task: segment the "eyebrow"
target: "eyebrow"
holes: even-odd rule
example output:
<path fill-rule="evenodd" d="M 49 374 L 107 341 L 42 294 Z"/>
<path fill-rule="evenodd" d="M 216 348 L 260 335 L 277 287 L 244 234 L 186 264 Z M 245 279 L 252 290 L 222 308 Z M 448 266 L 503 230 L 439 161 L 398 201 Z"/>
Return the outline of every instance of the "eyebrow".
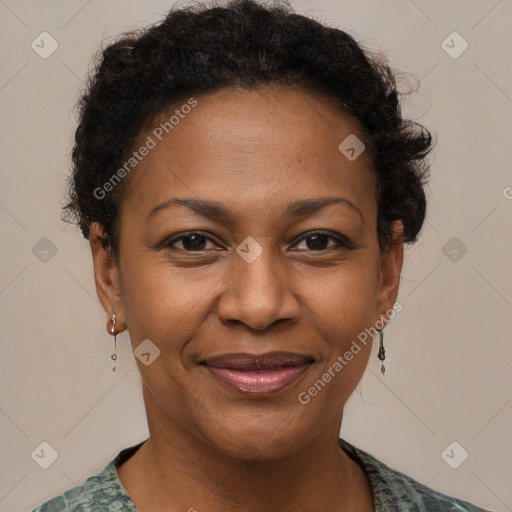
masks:
<path fill-rule="evenodd" d="M 169 207 L 176 205 L 180 205 L 188 208 L 198 214 L 203 216 L 220 220 L 230 219 L 233 215 L 220 203 L 206 200 L 202 200 L 191 198 L 183 198 L 171 197 L 154 207 L 148 214 L 149 219 L 159 212 Z M 364 222 L 364 217 L 362 211 L 351 201 L 345 198 L 339 197 L 325 197 L 323 198 L 316 198 L 299 200 L 288 205 L 286 211 L 286 215 L 291 218 L 300 218 L 314 213 L 331 204 L 345 204 L 358 213 Z"/>

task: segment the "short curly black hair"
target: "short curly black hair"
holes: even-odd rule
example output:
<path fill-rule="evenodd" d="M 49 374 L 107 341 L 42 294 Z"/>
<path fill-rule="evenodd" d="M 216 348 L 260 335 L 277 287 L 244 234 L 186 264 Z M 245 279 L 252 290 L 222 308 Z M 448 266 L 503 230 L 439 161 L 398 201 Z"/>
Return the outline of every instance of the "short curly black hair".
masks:
<path fill-rule="evenodd" d="M 223 5 L 206 6 L 198 3 L 184 8 L 173 7 L 162 22 L 123 34 L 96 55 L 93 72 L 89 74 L 87 87 L 78 104 L 79 121 L 72 153 L 73 171 L 69 180 L 68 201 L 63 210 L 63 219 L 78 224 L 85 238 L 89 238 L 91 222 L 98 222 L 104 230 L 104 246 L 118 259 L 119 211 L 127 179 L 103 197 L 96 193 L 119 169 L 129 156 L 142 129 L 158 115 L 194 95 L 213 92 L 230 87 L 252 88 L 267 84 L 278 84 L 302 88 L 306 91 L 335 99 L 341 110 L 358 118 L 364 132 L 364 142 L 372 157 L 378 185 L 378 208 L 377 235 L 380 249 L 384 250 L 394 243 L 392 225 L 395 220 L 401 220 L 404 227 L 403 243 L 416 242 L 426 216 L 426 186 L 430 167 L 426 157 L 432 148 L 432 134 L 418 122 L 402 119 L 397 84 L 398 73 L 389 67 L 383 55 L 370 51 L 343 30 L 327 26 L 311 18 L 295 13 L 286 0 L 277 5 L 265 5 L 254 0 L 232 0 Z"/>

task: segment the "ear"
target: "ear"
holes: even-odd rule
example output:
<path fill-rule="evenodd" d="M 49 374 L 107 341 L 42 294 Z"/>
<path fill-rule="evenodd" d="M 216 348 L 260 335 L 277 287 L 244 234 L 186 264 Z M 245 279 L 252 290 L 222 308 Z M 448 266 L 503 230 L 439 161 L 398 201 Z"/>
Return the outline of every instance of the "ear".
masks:
<path fill-rule="evenodd" d="M 398 220 L 393 223 L 393 244 L 385 251 L 380 254 L 380 282 L 378 290 L 378 295 L 377 312 L 378 318 L 380 321 L 380 315 L 393 308 L 398 296 L 400 277 L 403 264 L 403 226 L 402 221 Z"/>
<path fill-rule="evenodd" d="M 93 222 L 90 228 L 89 241 L 93 259 L 95 283 L 98 297 L 107 314 L 109 321 L 114 313 L 116 316 L 116 333 L 123 332 L 126 328 L 124 309 L 122 301 L 121 282 L 119 268 L 113 257 L 109 248 L 104 248 L 105 235 L 102 227 L 99 223 Z M 111 322 L 107 321 L 107 331 L 110 335 L 109 327 Z"/>

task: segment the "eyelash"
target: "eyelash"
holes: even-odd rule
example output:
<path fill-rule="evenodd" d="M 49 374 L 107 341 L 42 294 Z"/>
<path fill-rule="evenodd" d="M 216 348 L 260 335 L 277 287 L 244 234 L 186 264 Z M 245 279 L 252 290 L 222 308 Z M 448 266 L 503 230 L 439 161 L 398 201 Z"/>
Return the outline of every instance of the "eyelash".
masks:
<path fill-rule="evenodd" d="M 316 235 L 324 235 L 336 242 L 338 249 L 347 249 L 351 250 L 355 247 L 344 237 L 340 236 L 335 236 L 329 232 L 319 230 L 308 232 L 308 233 L 297 241 L 296 245 L 309 238 Z M 189 253 L 202 253 L 207 251 L 205 250 L 200 250 L 194 251 L 173 247 L 173 244 L 192 235 L 199 235 L 212 242 L 216 243 L 207 233 L 200 231 L 192 231 L 181 235 L 180 237 L 164 242 L 164 248 L 175 249 Z M 331 248 L 316 250 L 306 250 L 312 252 L 323 252 L 334 248 Z"/>

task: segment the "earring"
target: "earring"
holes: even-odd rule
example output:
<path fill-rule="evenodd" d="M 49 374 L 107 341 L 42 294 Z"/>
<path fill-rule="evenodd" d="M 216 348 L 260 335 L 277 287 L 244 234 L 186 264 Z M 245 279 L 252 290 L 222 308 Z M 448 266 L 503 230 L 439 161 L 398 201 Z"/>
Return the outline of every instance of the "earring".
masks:
<path fill-rule="evenodd" d="M 378 358 L 381 362 L 381 371 L 384 376 L 385 373 L 385 367 L 383 363 L 385 359 L 385 352 L 383 342 L 384 335 L 383 334 L 384 326 L 383 315 L 381 315 L 381 321 L 383 325 L 383 326 L 379 333 L 380 337 L 380 343 L 378 355 Z"/>
<path fill-rule="evenodd" d="M 117 333 L 115 329 L 116 321 L 116 315 L 112 313 L 112 326 L 110 330 L 111 333 L 114 337 L 114 352 L 111 356 L 111 358 L 113 362 L 113 366 L 112 371 L 116 371 L 116 362 L 117 358 L 116 351 L 116 341 Z"/>

